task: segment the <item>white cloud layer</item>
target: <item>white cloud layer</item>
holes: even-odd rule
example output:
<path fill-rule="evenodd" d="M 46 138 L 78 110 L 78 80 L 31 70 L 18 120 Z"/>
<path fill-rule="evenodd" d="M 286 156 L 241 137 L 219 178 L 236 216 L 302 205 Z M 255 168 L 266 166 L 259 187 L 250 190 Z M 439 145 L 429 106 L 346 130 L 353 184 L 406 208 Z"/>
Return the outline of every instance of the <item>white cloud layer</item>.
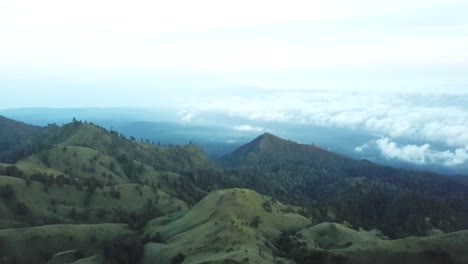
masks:
<path fill-rule="evenodd" d="M 468 161 L 468 146 L 462 148 L 458 148 L 453 151 L 439 151 L 433 150 L 429 144 L 417 145 L 410 144 L 401 146 L 392 141 L 388 137 L 384 137 L 375 141 L 376 145 L 384 157 L 390 159 L 395 159 L 417 164 L 443 164 L 447 166 L 453 166 L 462 164 Z"/>
<path fill-rule="evenodd" d="M 261 127 L 257 127 L 249 125 L 241 125 L 233 128 L 235 130 L 247 132 L 261 132 L 265 130 Z"/>
<path fill-rule="evenodd" d="M 369 143 L 366 143 L 360 146 L 355 147 L 355 151 L 359 153 L 360 153 L 367 149 L 368 147 L 369 149 Z"/>
<path fill-rule="evenodd" d="M 257 94 L 253 91 L 247 96 L 201 99 L 192 103 L 182 105 L 183 112 L 195 120 L 205 113 L 221 113 L 229 116 L 244 118 L 253 122 L 275 122 L 305 124 L 362 130 L 372 134 L 387 136 L 393 138 L 402 138 L 443 143 L 451 147 L 465 147 L 468 143 L 468 94 L 449 95 L 437 94 L 408 94 L 371 92 L 323 91 L 298 92 L 278 91 L 261 92 Z"/>
<path fill-rule="evenodd" d="M 315 1 L 295 0 L 221 1 L 211 0 L 189 1 L 178 0 L 172 1 L 95 1 L 85 0 L 78 2 L 54 0 L 17 0 L 0 2 L 0 69 L 9 76 L 18 75 L 23 76 L 78 75 L 82 78 L 106 75 L 117 76 L 131 72 L 146 72 L 150 75 L 156 72 L 274 72 L 307 71 L 337 66 L 420 65 L 449 64 L 466 66 L 468 62 L 468 38 L 466 34 L 467 20 L 455 19 L 458 13 L 468 9 L 466 2 L 454 0 L 446 1 L 369 1 L 319 0 Z M 443 23 L 437 20 L 445 16 L 454 16 L 454 22 L 446 19 Z M 423 11 L 427 18 L 414 17 Z"/>

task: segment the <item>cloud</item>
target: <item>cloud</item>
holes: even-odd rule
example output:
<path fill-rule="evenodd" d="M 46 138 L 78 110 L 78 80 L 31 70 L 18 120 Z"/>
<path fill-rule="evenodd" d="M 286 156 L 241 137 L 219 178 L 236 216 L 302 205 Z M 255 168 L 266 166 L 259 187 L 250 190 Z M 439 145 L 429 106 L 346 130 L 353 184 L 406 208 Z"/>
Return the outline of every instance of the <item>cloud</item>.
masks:
<path fill-rule="evenodd" d="M 369 143 L 366 143 L 360 146 L 355 147 L 355 151 L 359 153 L 363 152 L 365 149 L 369 148 Z"/>
<path fill-rule="evenodd" d="M 264 131 L 264 129 L 260 127 L 256 127 L 249 125 L 239 125 L 241 126 L 237 126 L 233 128 L 235 130 L 249 132 L 260 132 Z"/>
<path fill-rule="evenodd" d="M 417 164 L 443 164 L 447 166 L 453 166 L 462 164 L 468 161 L 468 145 L 463 148 L 458 148 L 453 151 L 439 151 L 433 150 L 429 144 L 417 145 L 410 144 L 401 146 L 386 137 L 374 141 L 377 147 L 385 158 L 390 159 L 395 159 Z"/>
<path fill-rule="evenodd" d="M 401 138 L 443 143 L 451 147 L 464 147 L 468 141 L 468 94 L 426 94 L 416 93 L 406 94 L 398 93 L 362 91 L 358 92 L 313 90 L 309 91 L 272 91 L 252 90 L 248 95 L 232 97 L 222 97 L 204 98 L 182 105 L 182 109 L 190 109 L 200 114 L 207 113 L 222 113 L 229 116 L 259 122 L 273 122 L 303 124 L 331 127 L 346 128 L 364 131 L 369 134 L 376 134 L 396 138 Z"/>
<path fill-rule="evenodd" d="M 79 5 L 73 2 L 52 0 L 38 1 L 17 0 L 0 3 L 0 56 L 2 60 L 0 71 L 9 76 L 16 73 L 23 77 L 26 72 L 55 74 L 63 72 L 74 75 L 78 72 L 82 75 L 111 73 L 115 76 L 130 72 L 148 72 L 150 77 L 154 72 L 243 72 L 288 72 L 292 70 L 313 72 L 326 66 L 359 66 L 394 65 L 396 69 L 402 65 L 430 65 L 448 63 L 466 66 L 468 62 L 466 26 L 458 24 L 434 27 L 430 19 L 412 18 L 419 10 L 421 4 L 387 1 L 381 1 L 377 4 L 367 1 L 288 1 L 226 1 L 204 0 L 194 2 L 186 1 L 139 1 L 131 5 L 124 1 L 80 1 Z M 463 10 L 467 6 L 456 1 L 433 1 L 424 3 L 425 10 L 440 17 L 447 15 L 454 16 L 453 11 Z M 393 23 L 406 30 L 391 29 Z M 450 6 L 442 14 L 440 6 Z M 298 81 L 292 75 L 287 81 L 291 82 Z M 409 21 L 416 21 L 419 27 L 412 26 Z M 451 34 L 440 34 L 449 30 Z M 255 81 L 262 81 L 260 76 Z"/>
<path fill-rule="evenodd" d="M 238 122 L 242 120 L 251 124 L 233 127 L 240 131 L 263 131 L 262 127 L 272 124 L 320 126 L 341 129 L 350 129 L 367 136 L 380 138 L 364 144 L 353 149 L 357 153 L 363 153 L 370 148 L 377 148 L 385 158 L 400 160 L 417 164 L 438 164 L 448 166 L 454 166 L 468 162 L 467 154 L 468 150 L 468 94 L 464 93 L 457 94 L 401 93 L 361 91 L 357 92 L 339 90 L 335 91 L 313 90 L 307 91 L 250 89 L 248 95 L 206 98 L 200 99 L 189 104 L 181 105 L 182 109 L 189 109 L 201 116 L 214 113 L 224 115 Z M 421 142 L 416 144 L 397 145 L 398 140 Z M 445 150 L 441 151 L 433 148 L 434 144 Z"/>
<path fill-rule="evenodd" d="M 192 122 L 195 117 L 197 116 L 197 112 L 196 111 L 182 110 L 177 113 L 177 115 L 182 122 Z"/>

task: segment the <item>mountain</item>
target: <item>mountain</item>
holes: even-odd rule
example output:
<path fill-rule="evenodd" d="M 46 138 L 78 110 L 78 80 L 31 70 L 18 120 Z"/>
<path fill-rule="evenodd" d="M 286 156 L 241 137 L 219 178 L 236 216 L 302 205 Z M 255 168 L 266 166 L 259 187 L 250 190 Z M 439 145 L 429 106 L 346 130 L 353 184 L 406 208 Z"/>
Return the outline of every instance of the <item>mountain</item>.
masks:
<path fill-rule="evenodd" d="M 318 165 L 322 163 L 341 165 L 351 161 L 351 159 L 329 152 L 313 145 L 304 145 L 288 140 L 283 139 L 269 133 L 265 133 L 252 141 L 240 147 L 232 153 L 227 155 L 221 159 L 220 163 L 227 167 L 241 167 L 264 166 L 273 166 L 278 163 L 285 162 L 304 162 Z"/>
<path fill-rule="evenodd" d="M 368 231 L 354 227 L 347 223 L 341 224 L 328 222 L 312 225 L 310 220 L 298 214 L 300 208 L 286 205 L 272 198 L 247 189 L 227 189 L 212 192 L 183 215 L 175 218 L 161 217 L 149 222 L 145 228 L 144 235 L 151 238 L 145 246 L 145 251 L 142 263 L 173 263 L 178 257 L 183 257 L 183 263 L 308 263 L 329 264 L 350 263 L 354 264 L 371 263 L 403 263 L 414 264 L 465 263 L 468 258 L 468 253 L 465 249 L 468 236 L 468 231 L 464 231 L 421 238 L 415 237 L 394 240 L 390 240 L 377 230 Z"/>
<path fill-rule="evenodd" d="M 270 197 L 264 196 L 247 189 L 226 189 L 212 192 L 181 217 L 171 221 L 162 218 L 149 222 L 145 229 L 145 233 L 151 237 L 157 236 L 159 240 L 147 244 L 143 263 L 170 263 L 171 257 L 176 256 L 178 252 L 184 252 L 185 258 L 185 263 L 198 263 L 202 262 L 215 263 L 229 260 L 233 263 L 272 263 L 274 259 L 274 252 L 273 245 L 283 231 L 298 231 L 307 227 L 311 221 L 297 213 L 298 208 L 294 208 L 275 201 Z M 270 203 L 269 207 L 264 206 Z"/>
<path fill-rule="evenodd" d="M 353 160 L 310 145 L 302 145 L 266 133 L 221 159 L 221 164 L 214 164 L 197 144 L 161 146 L 150 141 L 128 138 L 115 130 L 107 130 L 95 123 L 75 121 L 61 126 L 52 124 L 24 136 L 26 150 L 14 162 L 0 163 L 0 263 L 320 263 L 394 263 L 465 263 L 468 257 L 465 251 L 468 225 L 468 183 L 464 178 L 446 177 L 434 173 L 399 170 L 365 161 Z M 6 125 L 1 131 L 15 131 Z M 17 124 L 11 120 L 5 120 L 6 124 Z"/>
<path fill-rule="evenodd" d="M 411 234 L 423 234 L 429 229 L 434 227 L 449 231 L 453 231 L 468 228 L 468 207 L 466 203 L 468 199 L 468 182 L 462 177 L 449 177 L 430 172 L 412 171 L 383 166 L 364 160 L 355 160 L 329 152 L 316 146 L 300 144 L 266 133 L 228 155 L 221 158 L 220 162 L 237 181 L 238 186 L 255 190 L 291 204 L 301 205 L 316 222 L 329 221 L 348 221 L 358 226 L 369 229 L 376 227 L 393 237 L 401 237 Z M 430 223 L 425 223 L 427 218 L 431 219 Z"/>
<path fill-rule="evenodd" d="M 24 150 L 34 137 L 38 135 L 42 128 L 37 126 L 30 125 L 25 123 L 6 118 L 0 115 L 0 162 L 13 162 L 23 155 Z"/>
<path fill-rule="evenodd" d="M 132 252 L 137 252 L 140 258 L 144 239 L 138 235 L 148 221 L 157 217 L 181 214 L 209 193 L 210 186 L 196 184 L 186 175 L 186 171 L 202 170 L 207 172 L 217 169 L 199 147 L 193 144 L 182 146 L 159 146 L 148 141 L 142 142 L 126 137 L 115 131 L 109 131 L 92 123 L 75 121 L 61 126 L 51 125 L 33 132 L 27 146 L 28 152 L 14 163 L 0 163 L 0 230 L 0 259 L 0 263 L 44 263 L 54 260 L 56 264 L 65 262 L 60 258 L 73 259 L 99 254 L 94 259 L 114 263 L 134 263 L 137 257 Z M 0 131 L 13 131 L 9 127 L 5 126 Z M 13 121 L 8 120 L 8 124 L 17 124 Z M 15 230 L 22 230 L 20 234 Z"/>

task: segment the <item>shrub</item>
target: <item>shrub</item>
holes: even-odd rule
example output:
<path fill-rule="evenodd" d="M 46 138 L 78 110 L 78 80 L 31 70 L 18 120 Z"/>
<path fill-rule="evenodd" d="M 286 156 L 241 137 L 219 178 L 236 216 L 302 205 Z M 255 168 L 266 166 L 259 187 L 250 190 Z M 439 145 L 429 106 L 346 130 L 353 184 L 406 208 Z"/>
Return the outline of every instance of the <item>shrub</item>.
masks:
<path fill-rule="evenodd" d="M 116 199 L 120 199 L 120 191 L 115 189 L 113 186 L 110 191 L 110 195 L 114 198 Z"/>
<path fill-rule="evenodd" d="M 30 178 L 31 180 L 39 182 L 47 182 L 47 175 L 46 175 L 39 173 L 35 173 L 30 176 Z"/>
<path fill-rule="evenodd" d="M 16 215 L 21 216 L 26 216 L 31 214 L 31 210 L 27 205 L 22 202 L 20 202 L 16 204 L 16 206 L 15 211 Z"/>
<path fill-rule="evenodd" d="M 160 233 L 161 232 L 157 232 L 151 237 L 150 242 L 159 243 L 163 242 L 162 241 L 162 237 Z"/>
<path fill-rule="evenodd" d="M 179 253 L 171 259 L 171 263 L 174 264 L 179 264 L 183 262 L 185 258 L 185 255 L 181 253 Z"/>
<path fill-rule="evenodd" d="M 5 169 L 5 173 L 7 176 L 16 177 L 21 177 L 23 174 L 24 173 L 15 166 L 7 166 Z"/>
<path fill-rule="evenodd" d="M 10 201 L 15 198 L 15 192 L 13 188 L 10 184 L 6 184 L 8 185 L 1 185 L 0 188 L 0 197 L 4 200 L 6 201 Z"/>
<path fill-rule="evenodd" d="M 88 207 L 90 205 L 92 198 L 92 194 L 91 194 L 88 192 L 87 192 L 84 199 L 83 204 L 84 206 Z"/>
<path fill-rule="evenodd" d="M 90 242 L 92 243 L 96 243 L 97 241 L 97 236 L 94 234 L 90 236 Z"/>
<path fill-rule="evenodd" d="M 272 212 L 272 210 L 271 203 L 268 201 L 264 201 L 262 204 L 263 207 L 266 212 Z"/>
<path fill-rule="evenodd" d="M 258 225 L 261 223 L 261 218 L 259 216 L 255 216 L 251 219 L 250 224 L 250 226 L 255 227 L 255 228 L 259 226 Z"/>
<path fill-rule="evenodd" d="M 104 246 L 104 256 L 106 259 L 106 263 L 139 263 L 143 257 L 144 249 L 143 244 L 140 240 L 136 239 L 132 239 L 126 238 L 128 239 L 115 239 L 111 241 L 106 242 Z"/>
<path fill-rule="evenodd" d="M 75 220 L 76 220 L 77 216 L 77 213 L 76 208 L 72 208 L 69 213 L 69 217 Z"/>
<path fill-rule="evenodd" d="M 87 210 L 84 210 L 79 213 L 78 212 L 78 217 L 80 221 L 87 221 L 89 218 L 89 210 L 85 209 Z"/>
<path fill-rule="evenodd" d="M 104 219 L 107 214 L 107 210 L 103 208 L 98 208 L 100 209 L 97 209 L 96 213 L 96 217 L 98 217 L 100 219 Z"/>

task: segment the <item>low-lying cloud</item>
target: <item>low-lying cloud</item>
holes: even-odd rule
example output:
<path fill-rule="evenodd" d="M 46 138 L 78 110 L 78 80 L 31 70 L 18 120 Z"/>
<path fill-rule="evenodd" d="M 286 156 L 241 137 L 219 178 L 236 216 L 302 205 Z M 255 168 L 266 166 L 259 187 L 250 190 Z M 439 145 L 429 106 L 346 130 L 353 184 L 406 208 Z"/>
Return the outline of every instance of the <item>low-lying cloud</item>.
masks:
<path fill-rule="evenodd" d="M 236 119 L 243 119 L 252 124 L 234 128 L 241 131 L 262 131 L 255 124 L 273 123 L 310 125 L 328 127 L 345 128 L 363 132 L 375 138 L 382 138 L 378 144 L 383 155 L 390 159 L 398 159 L 418 164 L 438 163 L 450 166 L 467 162 L 466 154 L 468 147 L 468 94 L 408 94 L 384 92 L 318 91 L 258 91 L 245 97 L 213 98 L 182 105 L 182 117 L 188 117 L 194 121 L 206 114 L 214 113 L 223 114 Z M 388 138 L 396 140 L 403 139 L 407 142 L 413 140 L 416 144 L 403 146 L 399 146 Z M 436 151 L 430 147 L 435 144 L 447 146 L 448 151 Z M 360 146 L 354 150 L 361 153 L 369 146 Z"/>
<path fill-rule="evenodd" d="M 386 137 L 374 141 L 377 147 L 385 158 L 391 159 L 395 159 L 417 164 L 443 164 L 447 166 L 453 166 L 462 164 L 468 161 L 468 147 L 462 148 L 458 148 L 453 151 L 439 151 L 433 150 L 429 144 L 417 145 L 410 144 L 401 146 Z"/>
<path fill-rule="evenodd" d="M 360 146 L 355 147 L 355 151 L 359 153 L 360 153 L 369 148 L 370 144 L 369 146 L 369 143 L 366 143 Z"/>
<path fill-rule="evenodd" d="M 235 130 L 249 132 L 261 132 L 265 130 L 261 127 L 257 127 L 249 125 L 241 125 L 239 126 L 235 126 L 234 129 Z"/>

